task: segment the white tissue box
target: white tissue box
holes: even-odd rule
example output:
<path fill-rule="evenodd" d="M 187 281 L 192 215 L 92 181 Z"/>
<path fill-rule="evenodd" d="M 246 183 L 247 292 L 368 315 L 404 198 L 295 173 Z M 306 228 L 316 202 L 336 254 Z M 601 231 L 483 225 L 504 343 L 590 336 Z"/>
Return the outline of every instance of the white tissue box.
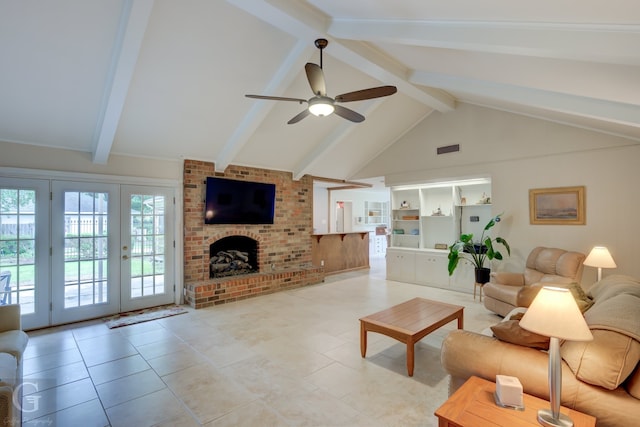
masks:
<path fill-rule="evenodd" d="M 496 395 L 502 405 L 508 406 L 519 407 L 523 406 L 523 388 L 518 378 L 516 377 L 501 375 L 496 375 Z"/>

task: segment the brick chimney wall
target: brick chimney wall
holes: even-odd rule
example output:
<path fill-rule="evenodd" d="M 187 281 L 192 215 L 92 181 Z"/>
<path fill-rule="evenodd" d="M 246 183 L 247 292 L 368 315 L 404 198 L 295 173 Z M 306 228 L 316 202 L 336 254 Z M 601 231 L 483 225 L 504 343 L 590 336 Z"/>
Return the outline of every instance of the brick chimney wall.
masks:
<path fill-rule="evenodd" d="M 305 176 L 297 182 L 292 179 L 291 173 L 231 165 L 223 173 L 215 172 L 214 163 L 191 160 L 184 161 L 184 281 L 187 292 L 186 302 L 197 308 L 208 306 L 320 282 L 324 280 L 323 267 L 312 267 L 313 193 L 312 177 Z M 204 203 L 207 177 L 220 177 L 232 179 L 276 184 L 276 198 L 274 224 L 262 225 L 209 225 L 204 223 Z M 232 235 L 241 235 L 250 237 L 258 241 L 258 263 L 259 277 L 236 279 L 209 279 L 209 245 L 220 238 Z"/>

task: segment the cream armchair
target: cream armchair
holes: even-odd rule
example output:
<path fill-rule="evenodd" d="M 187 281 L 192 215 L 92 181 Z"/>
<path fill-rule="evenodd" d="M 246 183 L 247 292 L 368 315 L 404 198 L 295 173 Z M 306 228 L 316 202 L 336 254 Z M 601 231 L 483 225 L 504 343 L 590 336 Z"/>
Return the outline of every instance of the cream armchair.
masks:
<path fill-rule="evenodd" d="M 486 308 L 504 317 L 516 307 L 528 307 L 535 297 L 542 286 L 552 283 L 565 284 L 579 282 L 581 278 L 583 269 L 584 254 L 555 248 L 537 247 L 532 250 L 527 259 L 524 273 L 495 272 L 491 274 L 490 282 L 486 283 L 483 288 L 484 296 L 484 304 Z"/>
<path fill-rule="evenodd" d="M 11 305 L 0 305 L 0 425 L 19 426 L 21 423 L 21 411 L 13 403 L 21 401 L 21 387 L 17 389 L 19 394 L 14 395 L 16 388 L 22 381 L 22 360 L 23 354 L 28 343 L 28 335 L 21 330 L 20 305 L 15 304 Z"/>

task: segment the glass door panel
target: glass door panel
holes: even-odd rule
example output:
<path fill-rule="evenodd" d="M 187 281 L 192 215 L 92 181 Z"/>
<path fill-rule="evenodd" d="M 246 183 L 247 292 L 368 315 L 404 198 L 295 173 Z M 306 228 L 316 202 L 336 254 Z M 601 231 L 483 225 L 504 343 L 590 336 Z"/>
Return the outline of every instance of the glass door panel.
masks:
<path fill-rule="evenodd" d="M 122 186 L 122 203 L 123 217 L 129 217 L 128 226 L 122 228 L 122 306 L 124 311 L 171 303 L 174 301 L 173 272 L 173 232 L 172 228 L 174 213 L 173 190 L 165 188 L 130 186 Z"/>
<path fill-rule="evenodd" d="M 46 326 L 49 321 L 49 288 L 48 273 L 49 259 L 48 255 L 49 241 L 48 223 L 49 211 L 49 184 L 48 180 L 0 178 L 0 305 L 9 304 L 20 304 L 23 327 L 28 329 Z"/>
<path fill-rule="evenodd" d="M 53 324 L 62 323 L 93 318 L 118 312 L 119 306 L 119 288 L 117 284 L 118 272 L 117 268 L 119 239 L 119 233 L 109 233 L 109 230 L 117 230 L 120 222 L 118 215 L 119 207 L 118 186 L 107 184 L 79 183 L 55 181 L 53 185 L 53 262 L 52 266 L 53 286 Z"/>

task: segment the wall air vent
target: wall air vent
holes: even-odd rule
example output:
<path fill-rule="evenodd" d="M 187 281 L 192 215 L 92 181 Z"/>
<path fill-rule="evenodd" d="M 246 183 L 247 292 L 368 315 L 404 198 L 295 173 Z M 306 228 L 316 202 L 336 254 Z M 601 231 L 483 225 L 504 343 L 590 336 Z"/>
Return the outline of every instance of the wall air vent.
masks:
<path fill-rule="evenodd" d="M 461 151 L 460 150 L 460 146 L 459 144 L 456 144 L 452 145 L 445 146 L 439 147 L 437 147 L 437 153 L 438 155 Z"/>

